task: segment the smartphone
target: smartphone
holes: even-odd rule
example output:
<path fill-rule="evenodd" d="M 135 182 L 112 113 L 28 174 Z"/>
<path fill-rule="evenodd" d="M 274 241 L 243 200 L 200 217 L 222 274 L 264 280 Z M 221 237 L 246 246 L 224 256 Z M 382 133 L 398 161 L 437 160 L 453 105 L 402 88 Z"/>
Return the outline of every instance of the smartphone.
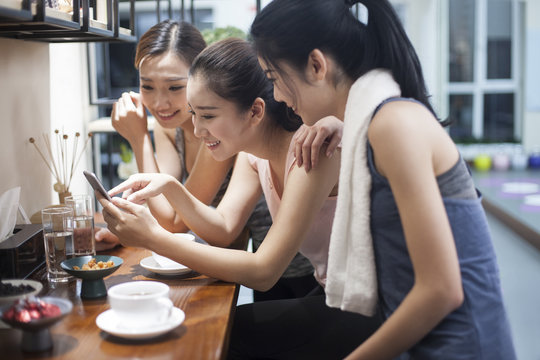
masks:
<path fill-rule="evenodd" d="M 101 182 L 94 173 L 84 170 L 83 169 L 83 173 L 90 184 L 94 190 L 98 191 L 101 195 L 107 199 L 107 200 L 112 201 L 112 200 L 108 193 L 103 186 Z"/>

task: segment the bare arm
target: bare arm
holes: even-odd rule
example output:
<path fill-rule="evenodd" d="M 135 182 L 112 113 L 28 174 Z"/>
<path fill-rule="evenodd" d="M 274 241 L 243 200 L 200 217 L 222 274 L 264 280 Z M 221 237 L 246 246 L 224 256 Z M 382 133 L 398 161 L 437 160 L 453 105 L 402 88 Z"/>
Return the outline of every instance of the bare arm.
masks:
<path fill-rule="evenodd" d="M 304 166 L 307 171 L 317 166 L 322 146 L 326 143 L 324 147 L 325 156 L 330 157 L 334 154 L 335 150 L 340 146 L 343 133 L 343 121 L 331 115 L 321 119 L 311 126 L 303 125 L 294 135 L 293 140 L 295 144 L 294 151 L 298 166 Z"/>
<path fill-rule="evenodd" d="M 317 168 L 307 173 L 303 169 L 295 167 L 290 174 L 283 193 L 280 210 L 263 243 L 256 253 L 213 247 L 190 242 L 179 243 L 172 235 L 160 227 L 149 215 L 144 207 L 115 197 L 114 201 L 124 212 L 102 198 L 100 200 L 104 208 L 105 219 L 113 232 L 117 234 L 125 245 L 145 247 L 168 256 L 203 274 L 228 281 L 236 282 L 258 290 L 267 290 L 277 281 L 291 260 L 297 252 L 311 225 L 337 181 L 340 157 L 335 155 L 332 159 L 323 159 Z M 205 226 L 209 228 L 221 223 L 223 231 L 227 231 L 226 220 L 219 220 L 220 217 L 234 219 L 235 214 L 229 211 L 236 208 L 238 201 L 237 194 L 245 192 L 247 187 L 242 185 L 240 180 L 249 182 L 249 178 L 242 180 L 237 172 L 242 170 L 244 164 L 240 153 L 238 163 L 235 167 L 234 174 L 226 195 L 218 209 L 205 208 L 209 211 L 213 211 L 214 219 L 207 216 L 193 198 L 183 200 L 167 198 L 176 205 L 179 200 L 186 206 L 193 200 L 193 208 L 186 207 L 198 217 L 206 218 Z M 163 193 L 179 193 L 176 185 L 169 184 Z M 255 197 L 253 193 L 249 198 Z M 219 214 L 220 209 L 224 214 Z"/>
<path fill-rule="evenodd" d="M 185 183 L 185 187 L 192 195 L 203 203 L 209 205 L 215 197 L 233 164 L 235 158 L 234 157 L 224 161 L 218 161 L 214 160 L 209 150 L 201 143 L 197 152 L 195 161 L 190 173 Z M 159 172 L 171 175 L 178 179 L 182 176 L 180 167 L 180 163 L 175 143 L 176 129 L 165 129 L 158 125 L 154 129 L 154 134 L 156 146 L 156 156 L 159 167 Z M 148 204 L 152 213 L 163 227 L 168 230 L 174 232 L 184 232 L 191 228 L 185 224 L 177 209 L 173 208 L 163 196 L 159 196 L 148 200 Z M 152 167 L 148 166 L 143 172 L 153 172 Z"/>
<path fill-rule="evenodd" d="M 139 204 L 159 196 L 167 200 L 182 216 L 182 220 L 197 234 L 213 245 L 220 246 L 228 246 L 236 239 L 245 225 L 261 193 L 258 175 L 249 164 L 246 154 L 239 154 L 234 173 L 226 193 L 217 209 L 208 206 L 200 201 L 192 194 L 176 179 L 170 175 L 157 173 L 153 174 L 147 173 L 133 175 L 127 180 L 109 191 L 112 196 L 123 191 L 128 201 L 134 202 Z"/>
<path fill-rule="evenodd" d="M 411 290 L 396 310 L 376 332 L 350 355 L 347 359 L 391 359 L 410 348 L 432 330 L 441 320 L 462 303 L 463 295 L 459 265 L 452 233 L 435 177 L 442 171 L 449 168 L 457 161 L 458 155 L 453 144 L 444 131 L 425 109 L 416 104 L 395 104 L 387 104 L 375 117 L 369 129 L 368 136 L 374 150 L 376 166 L 380 173 L 388 179 L 397 204 L 414 270 L 415 281 Z"/>

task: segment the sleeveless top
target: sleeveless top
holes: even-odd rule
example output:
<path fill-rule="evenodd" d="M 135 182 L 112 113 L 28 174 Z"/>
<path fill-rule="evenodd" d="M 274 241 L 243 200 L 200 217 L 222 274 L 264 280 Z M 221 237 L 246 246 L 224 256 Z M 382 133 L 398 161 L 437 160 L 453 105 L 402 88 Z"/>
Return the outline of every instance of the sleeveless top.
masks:
<path fill-rule="evenodd" d="M 296 255 L 295 260 L 299 264 L 303 264 L 304 274 L 311 273 L 315 269 L 314 275 L 317 281 L 324 287 L 326 280 L 326 275 L 328 259 L 328 253 L 331 231 L 335 210 L 337 200 L 337 196 L 332 196 L 327 198 L 322 208 L 312 223 L 306 239 L 302 243 L 300 247 L 300 253 Z M 277 214 L 281 203 L 281 199 L 273 183 L 270 165 L 268 160 L 259 158 L 249 153 L 248 158 L 251 165 L 258 173 L 263 192 L 267 202 L 270 213 L 274 218 Z M 289 147 L 286 160 L 284 184 L 286 182 L 290 172 L 296 164 L 296 160 L 293 153 Z"/>
<path fill-rule="evenodd" d="M 463 304 L 447 316 L 421 340 L 407 352 L 398 359 L 468 359 L 473 360 L 490 359 L 512 360 L 516 358 L 501 293 L 498 267 L 485 214 L 481 202 L 481 197 L 475 188 L 467 166 L 461 155 L 459 160 L 450 170 L 438 176 L 437 180 L 453 235 L 459 260 L 464 296 Z M 368 164 L 372 178 L 371 201 L 371 227 L 377 272 L 380 312 L 385 320 L 393 313 L 414 285 L 414 273 L 397 207 L 388 181 L 376 170 L 372 148 L 368 140 Z M 373 117 L 381 106 L 390 101 L 418 101 L 404 98 L 391 98 L 383 102 L 375 111 Z"/>
<path fill-rule="evenodd" d="M 264 195 L 262 195 L 258 201 L 246 224 L 249 231 L 252 242 L 253 251 L 256 251 L 266 236 L 267 233 L 272 224 L 272 219 L 267 206 Z M 183 130 L 178 126 L 176 129 L 175 143 L 179 158 L 182 172 L 182 179 L 179 179 L 183 184 L 189 175 L 187 171 L 185 163 L 185 143 Z M 299 257 L 295 257 L 283 275 L 283 277 L 297 277 L 306 275 L 311 273 L 313 269 L 306 269 L 305 260 Z M 232 169 L 230 169 L 216 196 L 212 202 L 211 206 L 217 207 L 224 195 L 228 186 L 232 173 Z"/>

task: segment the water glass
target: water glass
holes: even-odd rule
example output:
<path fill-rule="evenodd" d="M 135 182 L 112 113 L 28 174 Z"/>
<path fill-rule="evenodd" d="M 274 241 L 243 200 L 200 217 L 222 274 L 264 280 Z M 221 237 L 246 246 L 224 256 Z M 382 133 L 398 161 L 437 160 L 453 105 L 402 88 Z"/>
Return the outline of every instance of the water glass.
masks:
<path fill-rule="evenodd" d="M 46 259 L 48 278 L 51 283 L 66 282 L 73 278 L 60 267 L 62 261 L 66 260 L 68 254 L 67 249 L 71 247 L 73 243 L 73 209 L 70 207 L 52 207 L 46 208 L 41 211 Z"/>
<path fill-rule="evenodd" d="M 74 230 L 73 255 L 77 256 L 92 255 L 96 254 L 95 248 L 94 223 L 93 198 L 89 195 L 73 195 L 65 198 L 65 204 L 73 209 L 74 219 Z"/>

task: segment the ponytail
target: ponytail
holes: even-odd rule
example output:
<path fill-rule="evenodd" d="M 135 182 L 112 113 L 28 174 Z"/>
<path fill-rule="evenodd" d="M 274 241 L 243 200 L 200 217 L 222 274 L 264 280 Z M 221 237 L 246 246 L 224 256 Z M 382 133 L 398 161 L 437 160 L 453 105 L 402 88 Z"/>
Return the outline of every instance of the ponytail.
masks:
<path fill-rule="evenodd" d="M 402 96 L 416 99 L 426 105 L 431 112 L 435 114 L 429 100 L 419 60 L 413 47 L 405 32 L 397 15 L 388 0 L 274 0 L 259 13 L 253 22 L 250 33 L 256 49 L 261 58 L 284 78 L 284 74 L 277 62 L 284 61 L 302 74 L 312 50 L 318 49 L 330 55 L 339 65 L 347 77 L 354 81 L 371 70 L 378 68 L 384 68 L 390 70 L 396 82 L 400 85 Z M 356 19 L 352 13 L 350 7 L 360 2 L 368 11 L 367 22 Z"/>

